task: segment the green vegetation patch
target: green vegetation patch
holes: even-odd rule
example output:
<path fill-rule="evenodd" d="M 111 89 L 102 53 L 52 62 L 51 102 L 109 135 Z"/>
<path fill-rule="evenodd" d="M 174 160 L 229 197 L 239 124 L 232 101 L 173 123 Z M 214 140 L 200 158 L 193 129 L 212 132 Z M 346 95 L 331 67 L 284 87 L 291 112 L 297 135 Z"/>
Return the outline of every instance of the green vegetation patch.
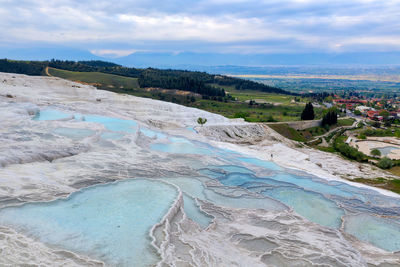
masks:
<path fill-rule="evenodd" d="M 399 129 L 395 129 L 390 128 L 386 129 L 368 129 L 364 130 L 361 132 L 359 137 L 363 139 L 364 136 L 384 137 L 392 137 L 390 136 L 400 137 L 400 131 Z"/>
<path fill-rule="evenodd" d="M 351 118 L 347 118 L 345 119 L 340 119 L 337 121 L 337 125 L 340 126 L 349 126 L 353 125 L 353 124 L 355 120 L 356 119 Z"/>
<path fill-rule="evenodd" d="M 369 185 L 385 189 L 395 192 L 400 194 L 400 179 L 395 179 L 391 180 L 380 177 L 380 178 L 373 179 L 359 178 L 354 179 L 353 181 Z"/>
<path fill-rule="evenodd" d="M 229 118 L 243 118 L 249 122 L 263 122 L 286 121 L 296 121 L 300 119 L 300 115 L 303 108 L 302 106 L 290 106 L 280 105 L 278 106 L 262 104 L 258 105 L 250 105 L 246 103 L 242 102 L 234 101 L 224 101 L 222 102 L 205 99 L 200 100 L 190 104 L 190 106 L 205 110 L 222 115 Z"/>
<path fill-rule="evenodd" d="M 332 147 L 327 147 L 319 146 L 314 147 L 322 151 L 331 153 L 335 153 L 337 151 Z"/>
<path fill-rule="evenodd" d="M 268 126 L 280 134 L 289 139 L 295 140 L 296 141 L 305 142 L 306 140 L 299 132 L 292 128 L 287 124 L 281 123 L 277 124 L 268 124 Z"/>
<path fill-rule="evenodd" d="M 384 169 L 388 169 L 393 167 L 394 165 L 393 161 L 387 157 L 382 157 L 384 158 L 380 159 L 377 165 L 379 168 Z"/>
<path fill-rule="evenodd" d="M 376 156 L 381 156 L 381 152 L 377 149 L 373 149 L 370 151 L 371 155 Z"/>
<path fill-rule="evenodd" d="M 300 130 L 299 133 L 307 140 L 311 139 L 313 137 L 322 135 L 329 131 L 330 128 L 329 127 L 325 127 L 318 126 L 314 127 L 308 128 L 304 130 Z"/>
<path fill-rule="evenodd" d="M 97 72 L 78 72 L 72 71 L 62 70 L 51 68 L 48 69 L 50 75 L 57 77 L 74 81 L 95 84 L 102 88 L 130 88 L 134 89 L 135 88 L 139 88 L 138 82 L 137 78 L 126 77 L 117 75 L 110 74 Z"/>
<path fill-rule="evenodd" d="M 334 149 L 339 152 L 344 156 L 347 158 L 358 161 L 359 162 L 368 162 L 368 157 L 363 153 L 359 151 L 355 148 L 350 146 L 344 142 L 345 136 L 341 136 L 337 138 L 336 138 L 333 145 Z"/>
<path fill-rule="evenodd" d="M 266 93 L 258 91 L 250 90 L 243 91 L 237 90 L 232 86 L 230 87 L 227 86 L 223 88 L 230 93 L 231 96 L 239 101 L 258 100 L 264 101 L 268 103 L 272 103 L 290 105 L 300 105 L 304 106 L 304 103 L 301 103 L 300 100 L 302 98 L 288 95 L 285 95 L 273 93 Z M 295 98 L 299 101 L 298 102 L 292 103 L 291 103 Z"/>

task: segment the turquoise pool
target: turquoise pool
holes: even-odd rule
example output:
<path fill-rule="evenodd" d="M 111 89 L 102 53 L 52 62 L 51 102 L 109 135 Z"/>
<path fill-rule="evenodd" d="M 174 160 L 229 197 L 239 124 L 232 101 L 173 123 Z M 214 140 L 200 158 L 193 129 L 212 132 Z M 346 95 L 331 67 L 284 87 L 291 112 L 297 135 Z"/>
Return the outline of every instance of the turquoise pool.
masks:
<path fill-rule="evenodd" d="M 0 224 L 12 227 L 47 244 L 83 254 L 103 261 L 114 266 L 145 266 L 154 265 L 159 259 L 150 246 L 148 234 L 152 226 L 159 222 L 178 196 L 177 190 L 172 186 L 159 181 L 135 179 L 87 188 L 73 194 L 68 198 L 46 203 L 31 203 L 16 207 L 5 208 L 0 211 Z"/>
<path fill-rule="evenodd" d="M 140 131 L 151 139 L 149 149 L 153 152 L 163 153 L 172 159 L 180 160 L 183 155 L 191 167 L 201 165 L 197 170 L 199 177 L 185 177 L 175 178 L 155 177 L 172 183 L 179 187 L 184 193 L 185 211 L 190 218 L 204 228 L 211 222 L 212 218 L 200 210 L 195 199 L 211 202 L 217 205 L 236 208 L 275 210 L 282 210 L 291 209 L 306 219 L 324 226 L 339 229 L 345 220 L 344 230 L 364 241 L 369 242 L 383 249 L 390 251 L 400 250 L 398 244 L 400 227 L 399 223 L 400 213 L 400 202 L 398 198 L 385 196 L 374 190 L 356 187 L 337 181 L 329 181 L 304 173 L 284 168 L 272 162 L 262 160 L 228 150 L 217 148 L 211 145 L 182 137 L 169 135 L 142 127 Z M 106 130 L 102 136 L 111 140 L 120 138 L 125 135 L 134 133 L 139 130 L 137 122 L 94 115 L 84 115 L 85 121 L 101 124 Z M 69 118 L 70 114 L 50 110 L 42 112 L 33 119 L 37 121 Z M 26 220 L 33 215 L 31 211 L 40 206 L 29 205 L 9 210 L 3 210 L 0 214 L 18 214 L 26 214 Z M 47 236 L 48 232 L 37 229 L 37 225 L 27 224 L 25 231 Z M 63 207 L 63 212 L 74 207 L 65 204 L 60 206 L 60 201 L 41 205 L 49 208 Z M 225 163 L 219 165 L 203 165 L 198 158 L 218 160 Z M 51 223 L 62 215 L 52 215 L 41 209 L 39 213 L 48 215 Z M 73 129 L 64 130 L 60 134 L 74 137 Z M 87 136 L 89 132 L 80 131 L 74 134 L 78 136 Z M 70 230 L 66 228 L 67 234 L 60 228 L 60 234 L 68 236 Z M 89 235 L 84 237 L 90 242 L 97 242 Z M 368 230 L 363 229 L 363 219 L 368 223 Z M 214 186 L 207 186 L 206 181 L 213 181 Z M 226 195 L 227 190 L 238 195 Z M 391 220 L 387 221 L 386 216 L 391 216 Z M 45 215 L 40 222 L 45 223 Z M 115 218 L 102 218 L 107 221 Z M 22 228 L 23 223 L 16 219 Z M 361 214 L 355 218 L 353 214 Z M 151 223 L 145 224 L 147 228 Z M 51 239 L 45 239 L 49 243 Z"/>

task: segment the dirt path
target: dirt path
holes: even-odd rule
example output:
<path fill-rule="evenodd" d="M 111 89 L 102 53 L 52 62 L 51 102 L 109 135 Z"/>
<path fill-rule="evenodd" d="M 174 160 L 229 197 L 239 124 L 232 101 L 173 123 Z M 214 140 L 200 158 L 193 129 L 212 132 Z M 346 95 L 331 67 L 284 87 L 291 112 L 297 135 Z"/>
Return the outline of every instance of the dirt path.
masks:
<path fill-rule="evenodd" d="M 49 73 L 49 67 L 46 67 L 45 70 L 46 75 L 50 77 L 55 77 Z"/>
<path fill-rule="evenodd" d="M 356 119 L 352 125 L 348 126 L 341 126 L 333 129 L 327 132 L 322 135 L 317 136 L 312 139 L 306 142 L 313 142 L 320 138 L 322 138 L 326 137 L 330 134 L 334 132 L 335 132 L 339 131 L 343 129 L 348 129 L 346 130 L 356 127 L 359 121 L 359 120 Z"/>

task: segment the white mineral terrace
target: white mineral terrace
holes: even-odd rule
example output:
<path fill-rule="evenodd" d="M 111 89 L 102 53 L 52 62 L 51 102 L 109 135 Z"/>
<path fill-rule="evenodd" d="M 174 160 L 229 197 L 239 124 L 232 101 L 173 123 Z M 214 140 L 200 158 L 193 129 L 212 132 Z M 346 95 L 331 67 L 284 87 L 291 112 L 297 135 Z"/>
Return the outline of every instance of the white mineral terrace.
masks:
<path fill-rule="evenodd" d="M 359 177 L 387 177 L 391 175 L 367 166 L 346 161 L 335 155 L 300 147 L 263 125 L 246 123 L 240 120 L 231 120 L 215 114 L 166 102 L 117 94 L 56 78 L 0 73 L 0 266 L 36 265 L 45 266 L 298 266 L 400 266 L 400 199 L 397 194 L 344 180 Z M 207 125 L 197 126 L 197 117 L 207 118 Z"/>

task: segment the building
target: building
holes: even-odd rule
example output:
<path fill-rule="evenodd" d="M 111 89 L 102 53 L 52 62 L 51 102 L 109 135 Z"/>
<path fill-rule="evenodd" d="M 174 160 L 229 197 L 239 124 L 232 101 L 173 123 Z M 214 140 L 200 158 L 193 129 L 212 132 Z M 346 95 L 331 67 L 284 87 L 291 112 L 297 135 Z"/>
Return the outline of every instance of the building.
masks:
<path fill-rule="evenodd" d="M 369 111 L 375 111 L 375 109 L 374 108 L 361 105 L 362 106 L 358 106 L 354 109 L 357 110 L 358 110 L 363 114 L 365 114 Z"/>
<path fill-rule="evenodd" d="M 372 120 L 378 120 L 379 112 L 374 110 L 369 110 L 368 112 L 367 110 L 367 114 L 366 112 L 368 118 Z"/>

